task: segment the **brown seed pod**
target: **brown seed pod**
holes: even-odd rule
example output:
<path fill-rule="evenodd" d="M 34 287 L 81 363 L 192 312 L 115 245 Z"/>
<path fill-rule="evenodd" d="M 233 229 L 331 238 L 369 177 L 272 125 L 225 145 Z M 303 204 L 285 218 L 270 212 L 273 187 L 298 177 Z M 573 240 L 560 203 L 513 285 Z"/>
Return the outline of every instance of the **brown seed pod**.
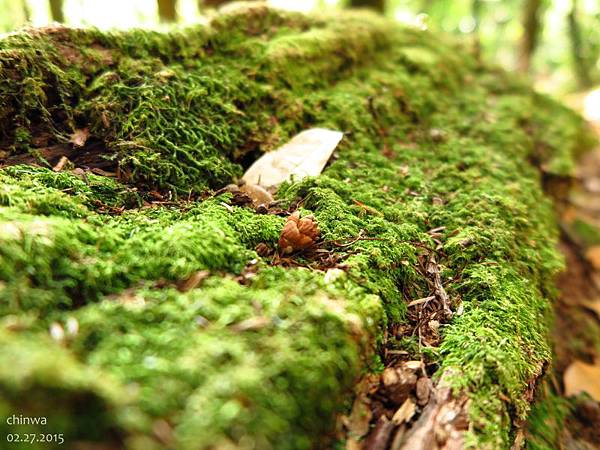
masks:
<path fill-rule="evenodd" d="M 320 231 L 314 217 L 310 215 L 300 219 L 300 213 L 297 211 L 288 217 L 287 221 L 282 231 L 278 242 L 281 254 L 288 254 L 293 252 L 311 247 L 319 237 Z"/>

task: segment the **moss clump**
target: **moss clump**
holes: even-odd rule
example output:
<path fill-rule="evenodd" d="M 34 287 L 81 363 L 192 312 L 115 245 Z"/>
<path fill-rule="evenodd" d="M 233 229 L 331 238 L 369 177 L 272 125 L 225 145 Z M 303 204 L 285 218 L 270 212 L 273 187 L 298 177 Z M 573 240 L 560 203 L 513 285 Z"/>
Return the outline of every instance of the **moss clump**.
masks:
<path fill-rule="evenodd" d="M 470 446 L 500 448 L 510 444 L 512 423 L 529 412 L 522 395 L 550 357 L 546 338 L 554 275 L 561 266 L 551 205 L 542 193 L 539 167 L 567 176 L 583 125 L 578 117 L 497 70 L 484 66 L 458 45 L 422 31 L 400 27 L 370 14 L 345 13 L 334 19 L 288 14 L 257 6 L 217 17 L 210 25 L 162 33 L 143 31 L 109 34 L 89 30 L 28 31 L 0 41 L 0 146 L 7 162 L 67 151 L 76 165 L 116 170 L 117 179 L 18 165 L 0 171 L 0 309 L 6 342 L 26 340 L 50 358 L 22 356 L 18 344 L 6 345 L 7 358 L 25 367 L 36 383 L 14 383 L 9 373 L 0 372 L 4 411 L 20 410 L 15 399 L 35 389 L 41 400 L 30 411 L 44 411 L 45 399 L 60 384 L 62 405 L 84 396 L 99 406 L 85 413 L 90 420 L 98 416 L 111 439 L 132 448 L 307 448 L 323 439 L 355 377 L 367 368 L 373 342 L 382 342 L 386 326 L 404 322 L 407 301 L 427 296 L 431 288 L 417 268 L 424 253 L 435 252 L 454 308 L 462 301 L 465 312 L 443 328 L 440 351 L 421 349 L 438 360 L 442 370 L 458 367 L 462 376 L 453 381 L 471 396 Z M 303 208 L 316 216 L 326 241 L 365 236 L 376 239 L 356 241 L 346 261 L 347 275 L 330 284 L 319 270 L 273 268 L 253 250 L 259 241 L 274 245 L 285 219 L 229 205 L 228 195 L 201 199 L 207 188 L 226 185 L 257 155 L 311 125 L 347 131 L 334 161 L 321 176 L 282 186 L 277 196 L 285 203 L 301 198 Z M 181 293 L 174 286 L 203 269 L 213 274 L 197 289 Z M 100 440 L 91 428 L 56 425 L 72 439 Z M 144 204 L 148 189 L 159 189 L 166 198 L 192 199 L 160 206 Z M 90 128 L 89 142 L 75 153 L 69 135 L 82 128 Z M 107 378 L 109 387 L 77 381 L 85 371 Z M 427 231 L 444 226 L 436 242 Z M 258 267 L 258 275 L 244 279 L 249 267 Z"/>

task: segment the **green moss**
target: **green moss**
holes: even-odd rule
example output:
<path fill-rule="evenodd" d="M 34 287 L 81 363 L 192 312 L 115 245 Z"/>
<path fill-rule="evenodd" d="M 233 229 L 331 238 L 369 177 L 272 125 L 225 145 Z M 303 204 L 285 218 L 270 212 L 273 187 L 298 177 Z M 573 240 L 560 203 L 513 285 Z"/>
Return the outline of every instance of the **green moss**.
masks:
<path fill-rule="evenodd" d="M 67 146 L 72 131 L 89 126 L 91 144 L 102 146 L 101 164 L 118 166 L 119 179 L 21 166 L 0 170 L 0 307 L 7 340 L 22 339 L 70 361 L 62 367 L 41 358 L 27 364 L 42 374 L 51 366 L 63 381 L 89 370 L 107 377 L 115 392 L 128 392 L 119 402 L 95 385 L 64 382 L 65 398 L 91 395 L 99 406 L 88 417 L 114 412 L 102 425 L 129 448 L 227 448 L 309 448 L 327 433 L 356 377 L 372 364 L 373 343 L 383 344 L 385 327 L 406 321 L 406 302 L 431 294 L 429 282 L 419 271 L 420 257 L 435 250 L 453 307 L 462 302 L 465 311 L 443 327 L 439 350 L 421 350 L 444 370 L 458 368 L 462 376 L 452 381 L 471 396 L 469 447 L 508 448 L 512 424 L 529 413 L 523 394 L 550 358 L 547 341 L 554 275 L 562 267 L 552 206 L 542 193 L 540 169 L 561 176 L 572 170 L 572 155 L 581 148 L 582 119 L 499 71 L 482 65 L 457 44 L 420 30 L 402 28 L 371 15 L 350 13 L 328 20 L 256 7 L 218 17 L 208 26 L 174 30 L 164 34 L 148 31 L 104 34 L 93 30 L 59 30 L 12 35 L 0 43 L 0 148 L 15 157 L 54 145 Z M 258 155 L 311 125 L 346 131 L 335 158 L 321 176 L 283 185 L 276 196 L 285 204 L 301 198 L 303 211 L 314 213 L 326 242 L 366 236 L 344 250 L 347 275 L 330 284 L 319 270 L 273 268 L 253 250 L 260 241 L 275 246 L 285 219 L 230 205 L 229 195 L 210 197 L 207 188 L 224 186 Z M 15 399 L 31 390 L 0 371 L 0 387 L 10 394 L 3 410 L 19 409 Z M 55 344 L 46 337 L 54 321 L 66 328 L 70 317 L 79 324 L 79 332 Z M 198 288 L 182 294 L 174 286 L 202 269 L 213 274 Z M 191 199 L 164 205 L 144 205 L 148 189 L 158 189 L 168 198 Z M 400 349 L 419 351 L 416 341 L 399 337 L 393 344 Z M 246 267 L 258 266 L 257 275 L 237 282 Z M 427 231 L 444 226 L 436 240 Z M 15 346 L 6 351 L 18 362 Z M 81 437 L 64 425 L 71 438 Z"/>
<path fill-rule="evenodd" d="M 570 233 L 573 238 L 585 248 L 600 245 L 600 231 L 596 225 L 583 218 L 576 218 L 568 227 L 571 233 Z"/>
<path fill-rule="evenodd" d="M 527 433 L 526 448 L 533 450 L 551 450 L 562 446 L 561 438 L 565 428 L 565 423 L 567 418 L 572 411 L 572 407 L 566 399 L 556 394 L 545 382 L 538 391 L 536 400 L 528 420 Z"/>
<path fill-rule="evenodd" d="M 65 433 L 65 439 L 72 441 L 76 439 L 107 440 L 111 433 L 115 433 L 115 414 L 124 422 L 135 417 L 135 411 L 128 409 L 131 395 L 109 375 L 79 361 L 67 350 L 59 346 L 48 337 L 39 333 L 33 334 L 26 333 L 18 334 L 8 332 L 3 329 L 0 333 L 0 353 L 3 363 L 0 373 L 0 414 L 3 418 L 0 428 L 5 436 L 14 433 Z M 7 418 L 13 416 L 46 418 L 48 426 L 23 425 L 13 426 L 7 423 Z M 30 447 L 36 449 L 49 448 L 47 443 L 15 444 L 16 448 Z M 3 317 L 5 325 L 12 317 Z"/>
<path fill-rule="evenodd" d="M 115 208 L 141 206 L 142 201 L 136 190 L 121 184 L 114 179 L 89 173 L 81 176 L 66 172 L 55 172 L 42 168 L 21 165 L 8 167 L 0 173 L 0 180 L 3 184 L 3 189 L 0 193 L 0 205 L 16 207 L 20 210 L 40 215 L 55 216 L 61 216 L 69 218 L 83 218 L 88 216 L 92 210 Z"/>

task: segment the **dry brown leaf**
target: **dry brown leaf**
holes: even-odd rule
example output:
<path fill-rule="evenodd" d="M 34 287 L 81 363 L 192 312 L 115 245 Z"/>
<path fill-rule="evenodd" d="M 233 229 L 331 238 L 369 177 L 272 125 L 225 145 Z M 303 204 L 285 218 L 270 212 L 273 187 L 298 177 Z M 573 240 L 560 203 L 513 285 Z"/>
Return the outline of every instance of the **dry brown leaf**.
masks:
<path fill-rule="evenodd" d="M 58 172 L 60 172 L 65 166 L 69 161 L 67 157 L 63 155 L 60 159 L 58 163 L 53 167 L 53 171 Z"/>
<path fill-rule="evenodd" d="M 71 135 L 69 141 L 71 143 L 76 147 L 83 147 L 87 141 L 89 137 L 90 133 L 89 128 L 84 128 L 82 129 L 76 129 Z"/>
<path fill-rule="evenodd" d="M 313 128 L 299 133 L 288 142 L 276 150 L 265 154 L 260 158 L 247 170 L 242 179 L 248 183 L 262 186 L 266 188 L 278 185 L 293 178 L 298 180 L 308 176 L 316 176 L 320 174 L 343 136 L 343 132 L 318 128 Z"/>
<path fill-rule="evenodd" d="M 177 287 L 180 292 L 187 292 L 197 287 L 204 280 L 211 274 L 208 270 L 201 270 L 194 273 L 189 277 L 178 284 Z"/>
<path fill-rule="evenodd" d="M 577 208 L 576 208 L 571 205 L 567 206 L 562 214 L 561 218 L 564 223 L 568 224 L 572 224 L 576 220 L 578 215 Z"/>
<path fill-rule="evenodd" d="M 382 384 L 381 391 L 386 397 L 388 401 L 396 405 L 402 405 L 416 386 L 417 377 L 413 371 L 404 367 L 388 367 L 381 373 L 381 382 Z"/>
<path fill-rule="evenodd" d="M 600 269 L 600 246 L 592 246 L 586 251 L 585 255 L 586 259 L 590 262 L 595 269 Z"/>
<path fill-rule="evenodd" d="M 600 318 L 600 298 L 597 299 L 585 301 L 581 301 L 580 304 L 586 308 L 590 309 L 592 311 Z"/>
<path fill-rule="evenodd" d="M 565 396 L 573 396 L 583 392 L 588 393 L 595 401 L 600 401 L 600 383 L 597 382 L 600 378 L 600 364 L 597 363 L 592 365 L 576 360 L 565 371 L 563 379 L 565 388 Z"/>
<path fill-rule="evenodd" d="M 91 172 L 97 175 L 99 175 L 113 178 L 117 176 L 118 175 L 114 172 L 106 171 L 96 167 L 92 168 L 91 167 Z"/>
<path fill-rule="evenodd" d="M 401 425 L 401 424 L 409 421 L 413 416 L 416 410 L 416 406 L 414 402 L 411 398 L 407 398 L 400 408 L 397 410 L 392 418 L 392 422 L 397 425 Z"/>

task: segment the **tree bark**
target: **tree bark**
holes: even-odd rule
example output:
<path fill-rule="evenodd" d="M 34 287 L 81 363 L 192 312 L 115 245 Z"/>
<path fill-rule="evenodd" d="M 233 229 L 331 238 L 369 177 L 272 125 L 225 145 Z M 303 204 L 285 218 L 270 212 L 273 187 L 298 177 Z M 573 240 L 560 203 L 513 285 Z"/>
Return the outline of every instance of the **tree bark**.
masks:
<path fill-rule="evenodd" d="M 158 0 L 158 10 L 160 21 L 164 23 L 171 23 L 177 21 L 177 15 L 176 8 L 177 0 Z"/>
<path fill-rule="evenodd" d="M 542 0 L 527 0 L 524 6 L 523 15 L 523 35 L 520 44 L 520 52 L 518 65 L 520 70 L 524 72 L 529 72 L 531 69 L 531 62 L 536 49 L 542 26 L 542 22 L 540 18 L 543 4 Z"/>
<path fill-rule="evenodd" d="M 383 13 L 385 10 L 385 0 L 350 0 L 349 6 L 353 8 L 369 8 Z"/>
<path fill-rule="evenodd" d="M 49 0 L 51 15 L 52 20 L 56 22 L 63 23 L 65 22 L 65 19 L 63 7 L 63 0 Z"/>

